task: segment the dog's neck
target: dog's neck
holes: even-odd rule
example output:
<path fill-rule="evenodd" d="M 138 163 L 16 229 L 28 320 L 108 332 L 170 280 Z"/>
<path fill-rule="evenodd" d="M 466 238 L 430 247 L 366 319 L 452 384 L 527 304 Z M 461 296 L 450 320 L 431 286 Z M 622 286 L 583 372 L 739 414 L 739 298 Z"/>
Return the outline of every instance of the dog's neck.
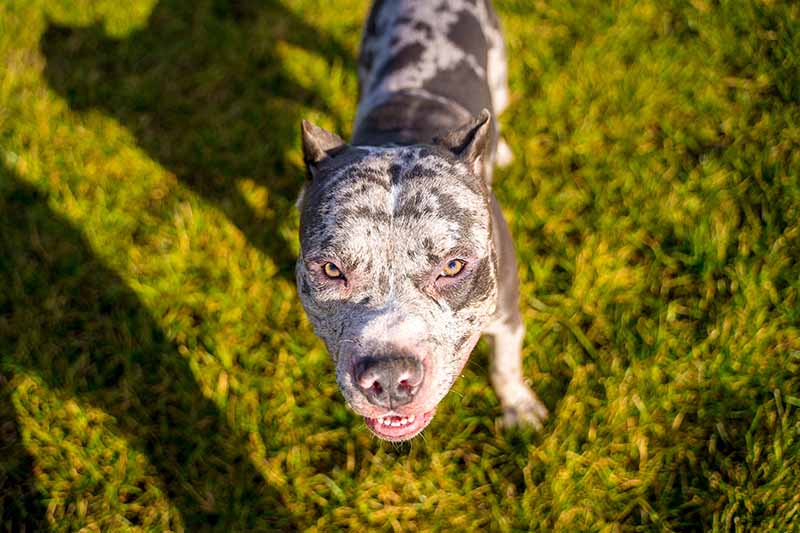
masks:
<path fill-rule="evenodd" d="M 436 137 L 444 132 L 462 125 L 471 119 L 472 115 L 463 107 L 454 101 L 424 91 L 406 90 L 393 93 L 377 102 L 364 101 L 360 106 L 354 129 L 352 144 L 370 146 L 428 144 Z"/>

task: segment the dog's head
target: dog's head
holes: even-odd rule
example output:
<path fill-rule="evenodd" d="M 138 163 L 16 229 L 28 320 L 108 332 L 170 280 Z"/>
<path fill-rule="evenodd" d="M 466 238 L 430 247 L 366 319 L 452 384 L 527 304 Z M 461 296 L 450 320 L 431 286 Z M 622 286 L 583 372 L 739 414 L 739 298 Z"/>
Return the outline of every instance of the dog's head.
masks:
<path fill-rule="evenodd" d="M 303 126 L 303 150 L 310 178 L 298 203 L 301 213 L 301 251 L 296 270 L 298 290 L 309 318 L 335 360 L 338 385 L 351 408 L 365 417 L 368 426 L 380 439 L 405 441 L 419 433 L 430 421 L 436 408 L 460 373 L 497 303 L 496 254 L 492 243 L 489 187 L 482 176 L 493 124 L 486 110 L 478 118 L 428 145 L 381 147 L 348 146 L 337 136 L 304 121 Z"/>

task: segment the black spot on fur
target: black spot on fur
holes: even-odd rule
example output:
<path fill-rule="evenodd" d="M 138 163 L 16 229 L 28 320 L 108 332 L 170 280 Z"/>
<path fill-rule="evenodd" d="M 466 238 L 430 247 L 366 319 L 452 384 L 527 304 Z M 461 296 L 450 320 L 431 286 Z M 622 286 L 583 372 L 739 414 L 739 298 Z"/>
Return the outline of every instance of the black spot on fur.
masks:
<path fill-rule="evenodd" d="M 424 83 L 423 88 L 435 94 L 441 95 L 456 101 L 467 109 L 474 115 L 478 115 L 483 108 L 491 108 L 491 96 L 487 80 L 479 75 L 465 59 L 456 64 L 453 68 L 439 71 L 435 76 Z"/>
<path fill-rule="evenodd" d="M 426 23 L 422 21 L 418 21 L 414 24 L 413 28 L 418 31 L 425 33 L 425 38 L 430 41 L 433 37 L 433 29 L 430 24 Z"/>
<path fill-rule="evenodd" d="M 415 165 L 407 174 L 407 181 L 423 178 L 432 178 L 436 176 L 436 171 L 430 168 L 420 165 Z"/>
<path fill-rule="evenodd" d="M 451 194 L 442 191 L 437 188 L 433 187 L 428 190 L 428 194 L 435 197 L 438 208 L 436 212 L 437 217 L 453 223 L 458 227 L 460 236 L 466 236 L 471 232 L 472 226 L 478 222 L 475 216 L 471 213 L 460 208 L 453 198 Z M 420 200 L 412 197 L 411 202 L 404 202 L 397 212 L 397 216 L 418 216 L 422 214 L 427 214 L 429 210 L 422 210 L 414 207 L 415 202 Z M 402 214 L 406 203 L 410 203 L 410 214 Z"/>
<path fill-rule="evenodd" d="M 387 290 L 388 290 L 389 282 L 389 277 L 388 273 L 384 269 L 379 275 L 378 279 L 379 287 L 382 291 Z"/>
<path fill-rule="evenodd" d="M 467 54 L 473 56 L 478 63 L 485 69 L 487 64 L 488 45 L 479 21 L 470 13 L 466 11 L 460 11 L 456 22 L 450 26 L 448 33 L 448 39 Z"/>
<path fill-rule="evenodd" d="M 391 183 L 392 186 L 395 186 L 399 184 L 401 179 L 402 167 L 396 164 L 390 165 L 389 171 Z"/>
<path fill-rule="evenodd" d="M 337 221 L 343 221 L 352 218 L 364 218 L 373 222 L 388 223 L 390 222 L 390 216 L 386 211 L 376 210 L 361 206 L 363 207 L 349 208 L 340 209 L 337 213 Z"/>
<path fill-rule="evenodd" d="M 376 173 L 363 173 L 353 178 L 362 182 L 362 187 L 364 187 L 367 183 L 373 185 L 377 186 L 387 192 L 391 190 L 391 187 L 387 180 L 382 176 L 381 176 Z"/>
<path fill-rule="evenodd" d="M 399 218 L 417 220 L 426 215 L 432 214 L 433 210 L 425 205 L 424 196 L 422 192 L 418 192 L 401 203 L 395 211 L 394 215 Z"/>
<path fill-rule="evenodd" d="M 399 50 L 383 63 L 374 78 L 373 88 L 383 80 L 389 73 L 402 70 L 410 65 L 420 61 L 423 53 L 426 47 L 420 43 L 412 43 Z"/>

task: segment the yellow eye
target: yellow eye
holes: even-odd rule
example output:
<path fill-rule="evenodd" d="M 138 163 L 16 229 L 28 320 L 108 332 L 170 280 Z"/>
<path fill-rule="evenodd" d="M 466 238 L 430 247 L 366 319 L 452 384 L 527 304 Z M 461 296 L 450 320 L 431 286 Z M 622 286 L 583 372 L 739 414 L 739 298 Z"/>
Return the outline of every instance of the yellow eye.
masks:
<path fill-rule="evenodd" d="M 334 279 L 342 278 L 343 275 L 340 269 L 332 263 L 328 262 L 323 265 L 323 271 L 325 275 L 329 278 Z"/>
<path fill-rule="evenodd" d="M 446 264 L 442 271 L 441 276 L 446 277 L 451 277 L 455 276 L 460 273 L 463 269 L 466 263 L 462 260 L 458 259 L 453 259 Z"/>

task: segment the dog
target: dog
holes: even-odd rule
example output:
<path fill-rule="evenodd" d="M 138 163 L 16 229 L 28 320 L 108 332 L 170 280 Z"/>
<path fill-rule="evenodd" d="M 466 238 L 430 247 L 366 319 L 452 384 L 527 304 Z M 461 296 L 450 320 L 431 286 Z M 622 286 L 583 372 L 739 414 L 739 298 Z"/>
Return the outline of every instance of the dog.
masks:
<path fill-rule="evenodd" d="M 430 422 L 437 407 L 462 370 L 482 333 L 488 335 L 492 352 L 490 379 L 500 400 L 506 425 L 524 424 L 540 429 L 548 411 L 523 379 L 521 359 L 524 326 L 520 316 L 517 265 L 511 235 L 490 185 L 496 160 L 511 154 L 499 138 L 496 117 L 508 104 L 505 49 L 498 20 L 489 0 L 381 0 L 374 2 L 364 29 L 359 58 L 359 103 L 351 143 L 304 120 L 301 126 L 303 154 L 308 176 L 299 200 L 301 253 L 296 266 L 297 289 L 308 318 L 334 360 L 338 385 L 349 407 L 364 418 L 369 429 L 381 439 L 398 442 L 417 436 Z"/>

